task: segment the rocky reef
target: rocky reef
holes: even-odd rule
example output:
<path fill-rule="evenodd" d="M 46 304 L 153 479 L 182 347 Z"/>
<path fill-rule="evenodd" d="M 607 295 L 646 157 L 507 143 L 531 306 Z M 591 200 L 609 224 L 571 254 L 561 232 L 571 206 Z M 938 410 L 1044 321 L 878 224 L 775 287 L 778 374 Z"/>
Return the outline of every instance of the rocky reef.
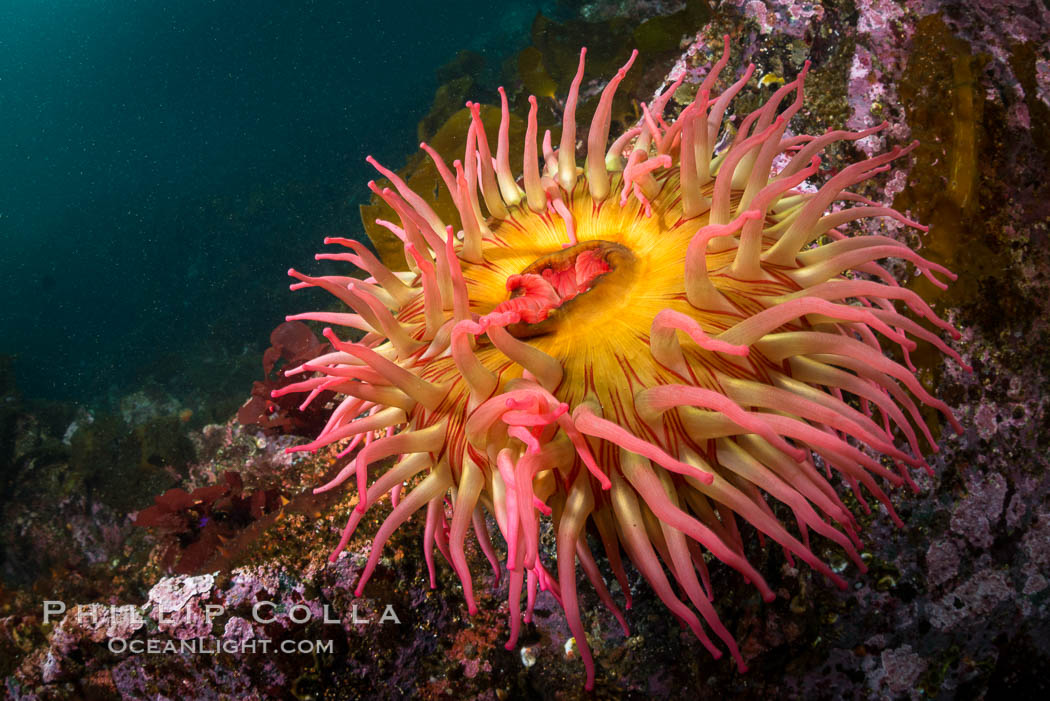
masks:
<path fill-rule="evenodd" d="M 1050 684 L 1042 671 L 1050 661 L 1050 287 L 1050 12 L 1040 0 L 964 0 L 725 0 L 720 3 L 613 0 L 587 3 L 571 24 L 536 18 L 531 45 L 503 79 L 543 97 L 549 120 L 572 72 L 578 44 L 592 46 L 599 76 L 637 46 L 641 51 L 636 80 L 625 81 L 616 119 L 621 129 L 637 120 L 633 105 L 686 71 L 678 103 L 691 101 L 689 86 L 713 62 L 725 32 L 734 37 L 734 61 L 757 64 L 753 104 L 813 61 L 800 130 L 818 134 L 830 127 L 864 128 L 887 119 L 891 128 L 856 145 L 868 154 L 917 137 L 922 147 L 863 193 L 931 226 L 926 235 L 880 222 L 883 235 L 899 236 L 960 275 L 944 293 L 909 278 L 964 333 L 956 347 L 975 372 L 920 356 L 923 382 L 952 407 L 967 431 L 959 437 L 942 431 L 934 478 L 917 479 L 919 491 L 898 490 L 893 498 L 907 527 L 899 529 L 879 510 L 861 519 L 869 573 L 861 575 L 831 546 L 818 553 L 850 579 L 853 588 L 841 593 L 805 567 L 789 567 L 780 551 L 754 545 L 749 556 L 779 596 L 769 605 L 724 567 L 711 571 L 719 615 L 739 641 L 750 670 L 740 675 L 727 660 L 713 660 L 633 573 L 628 638 L 587 587 L 581 587 L 583 617 L 599 671 L 595 698 L 661 698 L 864 699 L 1046 697 Z M 371 510 L 341 559 L 326 560 L 355 498 L 353 489 L 314 496 L 309 491 L 346 464 L 333 453 L 285 455 L 301 426 L 280 419 L 195 425 L 176 401 L 147 391 L 127 398 L 114 416 L 22 402 L 4 365 L 0 363 L 0 548 L 0 670 L 7 696 L 14 699 L 273 698 L 571 699 L 583 696 L 582 668 L 557 604 L 543 592 L 518 648 L 507 651 L 506 575 L 492 572 L 482 552 L 470 551 L 480 613 L 468 618 L 458 579 L 444 566 L 432 591 L 420 547 L 422 521 L 412 520 L 394 534 L 362 599 L 352 591 L 387 505 Z M 419 131 L 436 148 L 453 152 L 465 118 L 459 106 L 471 93 L 477 59 L 466 54 L 442 70 L 445 83 Z M 421 159 L 407 162 L 403 173 L 416 188 L 438 177 Z M 149 517 L 134 520 L 168 489 L 181 490 Z M 580 114 L 601 86 L 585 85 Z M 374 226 L 365 227 L 382 253 L 387 244 Z M 374 202 L 362 209 L 369 222 L 382 213 Z M 265 402 L 248 412 L 266 418 Z M 177 556 L 193 547 L 190 566 Z"/>

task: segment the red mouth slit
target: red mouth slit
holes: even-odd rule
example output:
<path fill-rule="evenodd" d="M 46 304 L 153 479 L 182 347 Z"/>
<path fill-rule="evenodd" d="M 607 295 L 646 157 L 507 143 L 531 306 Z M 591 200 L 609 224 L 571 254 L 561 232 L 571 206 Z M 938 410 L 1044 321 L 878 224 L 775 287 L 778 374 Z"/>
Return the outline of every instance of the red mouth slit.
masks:
<path fill-rule="evenodd" d="M 521 322 L 508 326 L 507 330 L 517 338 L 527 338 L 552 332 L 557 322 L 571 306 L 573 300 L 585 294 L 607 279 L 609 273 L 618 270 L 635 258 L 628 248 L 616 243 L 592 239 L 537 259 L 520 273 L 509 277 L 506 284 L 511 297 L 496 307 L 492 313 L 513 312 L 520 314 Z"/>

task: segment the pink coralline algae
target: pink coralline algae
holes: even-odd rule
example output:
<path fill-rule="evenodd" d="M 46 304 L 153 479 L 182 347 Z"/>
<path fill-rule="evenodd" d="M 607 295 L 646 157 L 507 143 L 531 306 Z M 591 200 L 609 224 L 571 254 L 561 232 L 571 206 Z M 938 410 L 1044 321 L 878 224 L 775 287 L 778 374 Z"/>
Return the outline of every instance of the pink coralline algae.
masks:
<path fill-rule="evenodd" d="M 775 29 L 788 36 L 801 37 L 811 28 L 814 23 L 818 23 L 823 19 L 825 11 L 821 2 L 806 0 L 731 0 L 732 4 L 742 8 L 748 15 L 754 18 L 763 34 L 768 34 Z"/>
<path fill-rule="evenodd" d="M 992 525 L 999 519 L 1003 509 L 1006 492 L 1006 480 L 1000 475 L 994 473 L 981 480 L 972 476 L 967 485 L 969 494 L 956 508 L 951 518 L 951 530 L 966 538 L 976 547 L 988 548 L 993 542 Z"/>
<path fill-rule="evenodd" d="M 926 670 L 927 664 L 923 658 L 914 652 L 908 644 L 894 650 L 885 650 L 880 657 L 886 674 L 887 685 L 893 693 L 900 694 L 912 690 L 920 677 Z"/>
<path fill-rule="evenodd" d="M 157 622 L 159 629 L 177 639 L 186 640 L 205 637 L 211 633 L 212 623 L 207 616 L 206 609 L 215 583 L 213 574 L 191 577 L 180 576 L 166 578 L 157 583 L 149 592 L 150 617 Z"/>

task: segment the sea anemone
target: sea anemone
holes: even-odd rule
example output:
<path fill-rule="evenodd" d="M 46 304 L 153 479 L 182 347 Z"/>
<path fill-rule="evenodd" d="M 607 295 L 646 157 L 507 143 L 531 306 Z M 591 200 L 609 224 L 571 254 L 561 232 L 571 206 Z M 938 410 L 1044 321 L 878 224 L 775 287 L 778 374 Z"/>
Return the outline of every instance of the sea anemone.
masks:
<path fill-rule="evenodd" d="M 876 261 L 890 257 L 909 262 L 939 288 L 954 275 L 887 235 L 846 235 L 847 224 L 879 216 L 925 231 L 900 213 L 848 191 L 914 148 L 914 143 L 825 174 L 818 154 L 836 141 L 856 141 L 883 128 L 791 136 L 788 123 L 801 109 L 806 68 L 733 129 L 722 125 L 732 101 L 753 75 L 754 65 L 717 96 L 712 90 L 729 57 L 729 37 L 723 54 L 677 119 L 665 120 L 664 112 L 682 77 L 642 108 L 642 121 L 608 145 L 613 96 L 635 56 L 604 87 L 586 137 L 584 167 L 578 167 L 575 115 L 586 49 L 565 101 L 560 148 L 554 150 L 549 134 L 537 145 L 537 101 L 530 96 L 522 179 L 510 172 L 509 111 L 505 91 L 494 158 L 475 103 L 463 158 L 449 166 L 424 143 L 458 210 L 457 230 L 393 172 L 368 159 L 394 188 L 369 187 L 398 214 L 401 223 L 379 222 L 403 241 L 408 273 L 394 273 L 359 241 L 328 238 L 350 251 L 316 256 L 357 265 L 368 277 L 309 276 L 291 269 L 295 288 L 321 287 L 353 311 L 289 316 L 345 327 L 356 342 L 324 329 L 334 349 L 288 372 L 306 378 L 277 392 L 337 393 L 343 397 L 316 440 L 292 449 L 312 451 L 349 440 L 339 454 L 358 453 L 320 492 L 356 477 L 357 501 L 332 559 L 342 551 L 368 508 L 389 492 L 394 508 L 378 530 L 355 592 L 360 597 L 391 534 L 413 514 L 425 509 L 424 554 L 433 588 L 435 546 L 457 572 L 470 613 L 477 611 L 464 541 L 471 529 L 499 577 L 486 515 L 492 516 L 507 546 L 511 650 L 520 631 L 522 589 L 527 590 L 527 621 L 538 589 L 549 591 L 562 607 L 593 686 L 594 667 L 577 600 L 577 565 L 627 633 L 626 621 L 604 582 L 584 530 L 591 524 L 629 609 L 630 593 L 622 550 L 666 606 L 719 658 L 701 618 L 744 670 L 742 654 L 715 612 L 708 562 L 716 558 L 739 572 L 769 602 L 775 594 L 744 555 L 752 527 L 843 589 L 847 584 L 810 547 L 810 530 L 837 544 L 863 572 L 857 521 L 835 487 L 839 480 L 866 512 L 865 489 L 900 523 L 881 484 L 915 486 L 908 469 L 926 468 L 919 437 L 938 450 L 916 400 L 937 409 L 960 431 L 948 407 L 920 385 L 908 354 L 920 339 L 963 362 L 938 336 L 903 310 L 956 337 L 958 333 Z M 546 521 L 555 536 L 554 554 L 540 547 Z M 396 459 L 369 483 L 369 467 L 391 456 Z M 784 526 L 777 514 L 791 514 L 798 528 Z"/>

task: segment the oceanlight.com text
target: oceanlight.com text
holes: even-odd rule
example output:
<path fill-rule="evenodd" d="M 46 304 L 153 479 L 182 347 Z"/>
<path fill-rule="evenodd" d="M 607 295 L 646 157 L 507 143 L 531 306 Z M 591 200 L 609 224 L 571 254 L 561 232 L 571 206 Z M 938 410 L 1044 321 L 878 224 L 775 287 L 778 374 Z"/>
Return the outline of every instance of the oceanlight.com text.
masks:
<path fill-rule="evenodd" d="M 185 640 L 133 639 L 113 638 L 108 641 L 108 650 L 115 654 L 217 654 L 221 653 L 236 654 L 256 653 L 263 654 L 304 654 L 333 653 L 333 640 L 285 640 L 277 642 L 267 639 L 233 640 L 224 640 L 201 638 Z"/>

